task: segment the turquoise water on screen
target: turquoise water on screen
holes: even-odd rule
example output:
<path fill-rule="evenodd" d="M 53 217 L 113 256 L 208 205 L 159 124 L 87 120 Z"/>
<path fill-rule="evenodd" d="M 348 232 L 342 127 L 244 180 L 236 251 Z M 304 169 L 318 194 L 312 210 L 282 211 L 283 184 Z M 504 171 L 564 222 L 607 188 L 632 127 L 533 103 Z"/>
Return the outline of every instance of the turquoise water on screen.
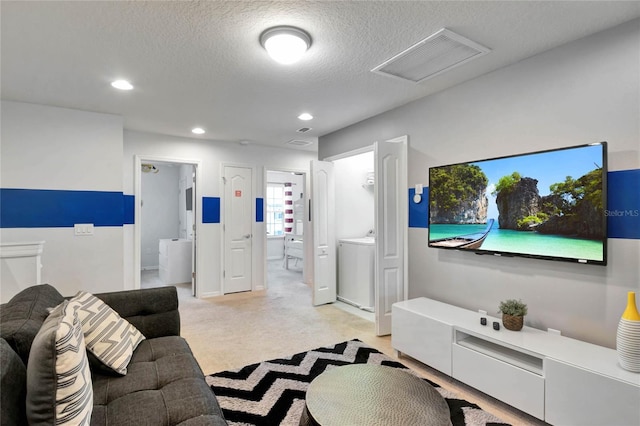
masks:
<path fill-rule="evenodd" d="M 480 250 L 496 251 L 512 253 L 522 253 L 532 255 L 559 257 L 603 261 L 603 243 L 599 241 L 575 238 L 565 236 L 540 234 L 533 232 L 506 230 L 501 230 L 496 223 L 480 248 Z M 487 225 L 467 225 L 431 224 L 429 230 L 429 239 L 432 241 L 437 239 L 481 232 L 485 229 Z"/>

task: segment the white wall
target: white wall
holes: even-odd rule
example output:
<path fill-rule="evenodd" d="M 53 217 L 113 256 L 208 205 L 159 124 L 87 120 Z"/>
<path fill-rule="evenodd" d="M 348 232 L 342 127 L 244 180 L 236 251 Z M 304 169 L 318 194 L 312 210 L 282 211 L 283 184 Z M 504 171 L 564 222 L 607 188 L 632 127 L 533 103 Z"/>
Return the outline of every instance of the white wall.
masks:
<path fill-rule="evenodd" d="M 335 231 L 336 239 L 364 237 L 371 230 L 375 228 L 374 217 L 375 199 L 373 186 L 365 186 L 367 173 L 374 171 L 374 155 L 373 151 L 358 154 L 345 158 L 334 160 L 334 173 L 336 185 L 335 194 L 335 214 L 336 220 Z"/>
<path fill-rule="evenodd" d="M 1 158 L 1 169 L 0 180 L 2 188 L 103 191 L 122 192 L 122 177 L 120 173 L 123 149 L 121 117 L 110 115 L 16 102 L 2 101 Z M 96 227 L 93 236 L 76 237 L 72 227 L 52 228 L 2 228 L 1 242 L 37 241 L 46 240 L 42 257 L 42 280 L 54 286 L 65 296 L 73 295 L 80 289 L 92 292 L 123 290 L 123 237 L 126 226 Z"/>
<path fill-rule="evenodd" d="M 609 142 L 609 171 L 640 168 L 640 20 L 635 20 L 604 32 L 570 43 L 320 138 L 318 158 L 324 158 L 365 146 L 376 140 L 383 140 L 405 134 L 409 135 L 409 187 L 419 183 L 428 185 L 428 167 L 605 140 Z M 528 325 L 544 329 L 548 327 L 559 329 L 568 336 L 615 348 L 616 326 L 626 303 L 626 291 L 640 291 L 640 241 L 629 239 L 609 239 L 609 263 L 607 267 L 517 258 L 498 258 L 427 248 L 427 229 L 409 228 L 409 297 L 425 296 L 474 310 L 483 309 L 495 314 L 500 299 L 521 298 L 529 305 Z"/>
<path fill-rule="evenodd" d="M 222 164 L 246 165 L 254 167 L 255 190 L 254 197 L 264 197 L 264 169 L 288 169 L 308 171 L 310 160 L 317 158 L 315 153 L 253 145 L 243 146 L 233 143 L 199 139 L 185 138 L 138 132 L 124 131 L 124 139 L 123 172 L 125 193 L 134 194 L 134 155 L 176 159 L 201 161 L 200 179 L 196 189 L 199 200 L 203 197 L 223 197 L 222 177 Z M 198 297 L 205 297 L 219 295 L 221 290 L 222 240 L 221 224 L 202 223 L 201 205 L 197 221 L 198 233 L 197 269 Z M 254 256 L 253 273 L 254 280 L 253 289 L 263 288 L 266 279 L 264 259 L 266 254 L 266 240 L 264 223 L 256 223 L 254 227 L 253 252 Z M 132 266 L 126 265 L 125 280 L 133 288 L 135 270 Z M 134 239 L 133 233 L 125 239 L 125 253 L 133 253 Z M 305 264 L 305 271 L 313 269 Z"/>
<path fill-rule="evenodd" d="M 141 177 L 142 187 L 142 199 L 141 264 L 141 269 L 157 269 L 159 265 L 159 239 L 179 238 L 179 207 L 185 208 L 185 200 L 180 203 L 179 192 L 180 167 L 167 164 L 157 164 L 158 173 L 142 173 Z"/>

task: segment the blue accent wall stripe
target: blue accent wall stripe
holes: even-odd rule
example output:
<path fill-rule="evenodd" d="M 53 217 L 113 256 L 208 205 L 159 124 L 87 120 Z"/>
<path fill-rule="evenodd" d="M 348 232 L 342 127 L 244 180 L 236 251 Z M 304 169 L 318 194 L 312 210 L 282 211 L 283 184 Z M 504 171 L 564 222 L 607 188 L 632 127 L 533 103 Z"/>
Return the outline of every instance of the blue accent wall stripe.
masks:
<path fill-rule="evenodd" d="M 135 224 L 135 197 L 132 195 L 123 195 L 124 213 L 123 224 L 127 225 L 128 224 Z"/>
<path fill-rule="evenodd" d="M 52 190 L 14 189 L 2 188 L 0 192 L 0 227 L 5 228 L 72 227 L 77 223 L 91 223 L 95 226 L 122 226 L 124 214 L 123 192 L 87 191 Z"/>
<path fill-rule="evenodd" d="M 409 210 L 408 226 L 411 228 L 428 228 L 429 207 L 428 196 L 428 188 L 424 187 L 421 203 L 416 203 L 412 200 L 415 194 L 415 188 L 409 188 Z"/>
<path fill-rule="evenodd" d="M 43 228 L 72 227 L 77 223 L 92 223 L 96 226 L 122 226 L 126 224 L 134 224 L 135 202 L 133 195 L 127 195 L 122 192 L 55 190 L 0 188 L 0 228 Z M 608 172 L 608 203 L 606 212 L 608 223 L 608 238 L 640 239 L 640 168 L 631 170 L 613 171 Z M 409 198 L 408 225 L 412 228 L 427 228 L 429 212 L 428 199 L 428 188 L 424 187 L 423 200 L 417 204 L 413 202 L 414 188 L 409 188 Z M 220 197 L 202 197 L 202 223 L 221 223 Z M 264 222 L 264 198 L 256 198 L 256 222 Z"/>
<path fill-rule="evenodd" d="M 606 214 L 607 216 L 607 233 L 609 238 L 640 239 L 640 169 L 616 171 L 607 173 L 608 198 Z"/>
<path fill-rule="evenodd" d="M 264 220 L 264 199 L 262 198 L 256 198 L 256 222 L 263 222 Z"/>
<path fill-rule="evenodd" d="M 202 197 L 202 223 L 220 223 L 220 197 Z"/>

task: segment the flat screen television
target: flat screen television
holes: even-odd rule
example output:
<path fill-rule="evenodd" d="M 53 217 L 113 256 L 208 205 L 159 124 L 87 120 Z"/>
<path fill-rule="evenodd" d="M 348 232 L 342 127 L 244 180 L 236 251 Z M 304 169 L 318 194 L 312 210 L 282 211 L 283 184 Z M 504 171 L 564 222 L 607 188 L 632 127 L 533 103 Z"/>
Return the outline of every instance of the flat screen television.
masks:
<path fill-rule="evenodd" d="M 607 198 L 607 142 L 590 144 L 429 168 L 429 247 L 459 250 L 502 256 L 517 256 L 603 265 L 607 263 L 607 236 L 605 211 Z"/>

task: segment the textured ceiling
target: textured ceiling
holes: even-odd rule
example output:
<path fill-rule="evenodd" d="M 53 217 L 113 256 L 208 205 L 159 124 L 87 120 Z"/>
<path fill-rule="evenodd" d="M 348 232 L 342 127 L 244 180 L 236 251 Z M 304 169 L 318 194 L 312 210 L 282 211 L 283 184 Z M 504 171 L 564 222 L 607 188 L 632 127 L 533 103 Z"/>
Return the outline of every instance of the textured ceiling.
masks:
<path fill-rule="evenodd" d="M 44 104 L 123 115 L 126 129 L 191 137 L 190 129 L 198 124 L 208 132 L 198 139 L 265 144 L 286 147 L 285 142 L 294 139 L 315 141 L 305 149 L 316 150 L 318 137 L 385 111 L 552 48 L 640 16 L 640 2 L 582 1 L 416 1 L 355 1 L 321 2 L 306 1 L 110 2 L 1 2 L 1 86 L 3 99 Z M 444 26 L 492 49 L 492 53 L 418 85 L 370 73 L 371 69 Z M 286 67 L 273 62 L 259 44 L 259 33 L 274 25 L 293 25 L 307 30 L 313 39 L 312 47 L 300 62 Z M 136 88 L 131 92 L 113 90 L 108 83 L 117 78 L 128 78 Z M 295 117 L 304 111 L 314 114 L 313 121 L 303 122 Z M 295 132 L 300 127 L 313 127 L 306 135 Z"/>

